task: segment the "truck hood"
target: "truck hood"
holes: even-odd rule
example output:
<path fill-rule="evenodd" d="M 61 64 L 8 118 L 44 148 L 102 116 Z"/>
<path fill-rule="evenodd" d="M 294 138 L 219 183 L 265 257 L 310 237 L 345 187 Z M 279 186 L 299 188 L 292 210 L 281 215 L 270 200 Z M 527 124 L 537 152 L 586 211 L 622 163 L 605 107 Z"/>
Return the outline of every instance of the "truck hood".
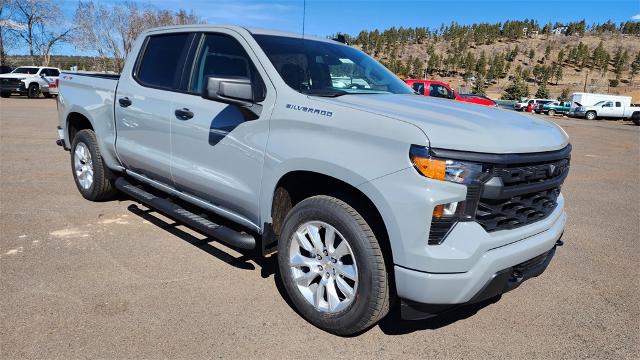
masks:
<path fill-rule="evenodd" d="M 418 127 L 427 135 L 431 147 L 455 150 L 492 153 L 523 153 L 551 151 L 561 149 L 568 144 L 568 136 L 559 126 L 551 122 L 529 115 L 520 114 L 512 111 L 451 100 L 413 95 L 375 94 L 346 95 L 335 98 L 322 98 L 326 101 L 338 105 L 349 107 L 411 123 Z"/>

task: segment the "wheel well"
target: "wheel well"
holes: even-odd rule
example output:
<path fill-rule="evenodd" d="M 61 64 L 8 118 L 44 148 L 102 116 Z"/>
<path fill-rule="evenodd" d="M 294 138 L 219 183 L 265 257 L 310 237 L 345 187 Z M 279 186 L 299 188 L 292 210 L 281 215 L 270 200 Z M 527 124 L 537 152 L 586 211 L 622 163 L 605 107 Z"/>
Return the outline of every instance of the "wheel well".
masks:
<path fill-rule="evenodd" d="M 35 82 L 31 82 L 27 87 L 27 88 L 32 86 L 33 85 L 39 86 L 37 87 L 40 88 L 39 83 Z"/>
<path fill-rule="evenodd" d="M 365 194 L 355 187 L 341 180 L 323 174 L 307 171 L 295 171 L 286 174 L 279 181 L 274 192 L 272 207 L 272 229 L 275 236 L 279 237 L 285 217 L 292 207 L 306 198 L 318 195 L 326 195 L 335 197 L 344 201 L 354 208 L 365 220 L 373 230 L 378 240 L 385 258 L 385 262 L 391 279 L 393 278 L 393 258 L 387 230 L 382 217 L 375 205 Z"/>
<path fill-rule="evenodd" d="M 72 143 L 76 133 L 81 130 L 88 129 L 94 130 L 89 120 L 82 114 L 73 112 L 68 115 L 67 120 L 67 129 L 69 137 L 69 142 Z"/>

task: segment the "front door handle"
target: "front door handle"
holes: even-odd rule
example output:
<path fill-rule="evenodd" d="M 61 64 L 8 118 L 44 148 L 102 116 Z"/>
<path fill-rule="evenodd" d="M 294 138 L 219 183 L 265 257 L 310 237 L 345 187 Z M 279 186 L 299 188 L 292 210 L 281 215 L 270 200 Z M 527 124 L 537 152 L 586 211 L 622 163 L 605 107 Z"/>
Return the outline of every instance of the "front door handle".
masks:
<path fill-rule="evenodd" d="M 194 117 L 194 113 L 190 111 L 190 110 L 186 108 L 181 108 L 183 109 L 178 109 L 174 111 L 176 118 L 177 118 L 181 120 L 188 120 Z"/>
<path fill-rule="evenodd" d="M 124 108 L 128 107 L 128 106 L 132 105 L 132 101 L 127 97 L 123 97 L 125 98 L 120 98 L 118 101 L 120 106 Z"/>

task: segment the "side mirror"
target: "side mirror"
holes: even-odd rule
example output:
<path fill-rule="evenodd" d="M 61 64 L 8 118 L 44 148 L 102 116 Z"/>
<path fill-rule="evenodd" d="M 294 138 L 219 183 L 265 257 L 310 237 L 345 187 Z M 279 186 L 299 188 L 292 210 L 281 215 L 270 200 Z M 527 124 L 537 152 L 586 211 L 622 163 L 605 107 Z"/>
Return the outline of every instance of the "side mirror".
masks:
<path fill-rule="evenodd" d="M 251 107 L 254 103 L 254 98 L 252 82 L 249 78 L 243 77 L 216 77 L 210 76 L 206 78 L 205 87 L 203 90 L 202 97 L 208 99 L 244 107 Z"/>

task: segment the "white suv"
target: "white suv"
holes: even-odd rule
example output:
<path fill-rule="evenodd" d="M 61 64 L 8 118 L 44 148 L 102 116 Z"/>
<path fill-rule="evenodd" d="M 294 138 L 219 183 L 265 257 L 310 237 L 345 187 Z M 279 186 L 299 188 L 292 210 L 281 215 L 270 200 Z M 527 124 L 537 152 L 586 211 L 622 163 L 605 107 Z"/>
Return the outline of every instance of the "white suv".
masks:
<path fill-rule="evenodd" d="M 17 68 L 10 73 L 0 75 L 0 93 L 1 97 L 6 98 L 14 94 L 26 95 L 30 98 L 38 98 L 41 92 L 47 98 L 57 95 L 58 91 L 56 82 L 58 79 L 60 72 L 59 68 L 45 67 L 25 66 Z"/>

